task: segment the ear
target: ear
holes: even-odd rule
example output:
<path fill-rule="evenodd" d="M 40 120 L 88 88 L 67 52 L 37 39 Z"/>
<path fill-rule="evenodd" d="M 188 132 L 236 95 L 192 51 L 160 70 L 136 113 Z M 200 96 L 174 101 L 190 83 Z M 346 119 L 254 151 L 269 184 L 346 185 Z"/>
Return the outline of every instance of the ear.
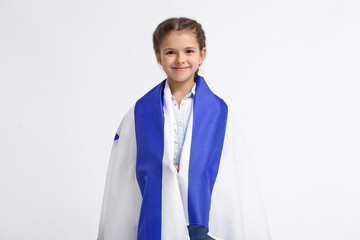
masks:
<path fill-rule="evenodd" d="M 207 51 L 205 47 L 200 51 L 200 64 L 202 64 L 202 63 L 205 59 L 206 55 L 206 51 Z"/>
<path fill-rule="evenodd" d="M 155 52 L 155 54 L 157 61 L 161 66 L 162 62 L 161 64 L 161 58 L 159 53 Z"/>

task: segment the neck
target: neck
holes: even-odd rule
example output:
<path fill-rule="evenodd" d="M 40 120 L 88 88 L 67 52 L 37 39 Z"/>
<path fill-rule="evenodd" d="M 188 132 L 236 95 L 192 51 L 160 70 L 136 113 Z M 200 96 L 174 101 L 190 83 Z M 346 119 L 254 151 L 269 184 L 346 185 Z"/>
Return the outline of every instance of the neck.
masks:
<path fill-rule="evenodd" d="M 189 92 L 190 92 L 193 87 L 195 83 L 193 78 L 190 79 L 182 82 L 173 81 L 175 80 L 168 79 L 169 86 L 171 91 L 171 93 L 175 98 L 179 105 L 184 96 L 185 97 Z"/>
<path fill-rule="evenodd" d="M 173 95 L 184 94 L 184 96 L 189 93 L 194 86 L 195 82 L 194 83 L 194 78 L 192 78 L 188 80 L 182 82 L 178 82 L 170 79 L 169 77 L 168 80 L 172 96 Z"/>

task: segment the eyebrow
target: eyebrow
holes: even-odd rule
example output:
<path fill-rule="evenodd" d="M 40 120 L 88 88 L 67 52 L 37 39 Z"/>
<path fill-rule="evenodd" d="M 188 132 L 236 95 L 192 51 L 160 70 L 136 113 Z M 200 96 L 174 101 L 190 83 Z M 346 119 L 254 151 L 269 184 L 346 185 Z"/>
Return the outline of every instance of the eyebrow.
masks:
<path fill-rule="evenodd" d="M 166 48 L 162 51 L 173 50 L 177 50 L 174 48 Z M 186 49 L 197 49 L 194 47 L 185 47 L 187 48 L 183 48 Z"/>

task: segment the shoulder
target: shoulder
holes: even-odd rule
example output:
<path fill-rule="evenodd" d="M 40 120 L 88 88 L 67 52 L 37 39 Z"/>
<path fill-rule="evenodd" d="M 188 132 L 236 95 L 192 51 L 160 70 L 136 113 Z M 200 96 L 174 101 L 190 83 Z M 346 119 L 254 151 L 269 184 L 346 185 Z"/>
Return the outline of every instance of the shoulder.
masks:
<path fill-rule="evenodd" d="M 200 102 L 200 105 L 208 106 L 212 106 L 210 108 L 216 112 L 220 110 L 221 114 L 227 114 L 227 105 L 225 101 L 213 92 L 207 84 L 204 78 L 200 76 L 198 76 L 196 83 L 196 90 L 195 97 L 194 101 L 196 101 Z"/>
<path fill-rule="evenodd" d="M 135 108 L 139 108 L 137 107 L 141 106 L 150 104 L 155 101 L 158 101 L 158 98 L 161 97 L 161 94 L 164 88 L 166 79 L 161 82 L 149 91 L 135 103 Z"/>

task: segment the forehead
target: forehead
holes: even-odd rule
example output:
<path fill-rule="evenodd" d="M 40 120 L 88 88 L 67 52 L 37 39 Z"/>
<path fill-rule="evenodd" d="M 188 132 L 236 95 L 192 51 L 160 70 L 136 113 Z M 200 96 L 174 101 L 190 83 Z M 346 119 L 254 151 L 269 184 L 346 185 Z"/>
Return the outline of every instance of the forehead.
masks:
<path fill-rule="evenodd" d="M 161 44 L 161 48 L 183 48 L 192 47 L 199 48 L 199 46 L 195 33 L 185 30 L 181 30 L 183 31 L 173 31 L 166 35 L 163 39 Z"/>

